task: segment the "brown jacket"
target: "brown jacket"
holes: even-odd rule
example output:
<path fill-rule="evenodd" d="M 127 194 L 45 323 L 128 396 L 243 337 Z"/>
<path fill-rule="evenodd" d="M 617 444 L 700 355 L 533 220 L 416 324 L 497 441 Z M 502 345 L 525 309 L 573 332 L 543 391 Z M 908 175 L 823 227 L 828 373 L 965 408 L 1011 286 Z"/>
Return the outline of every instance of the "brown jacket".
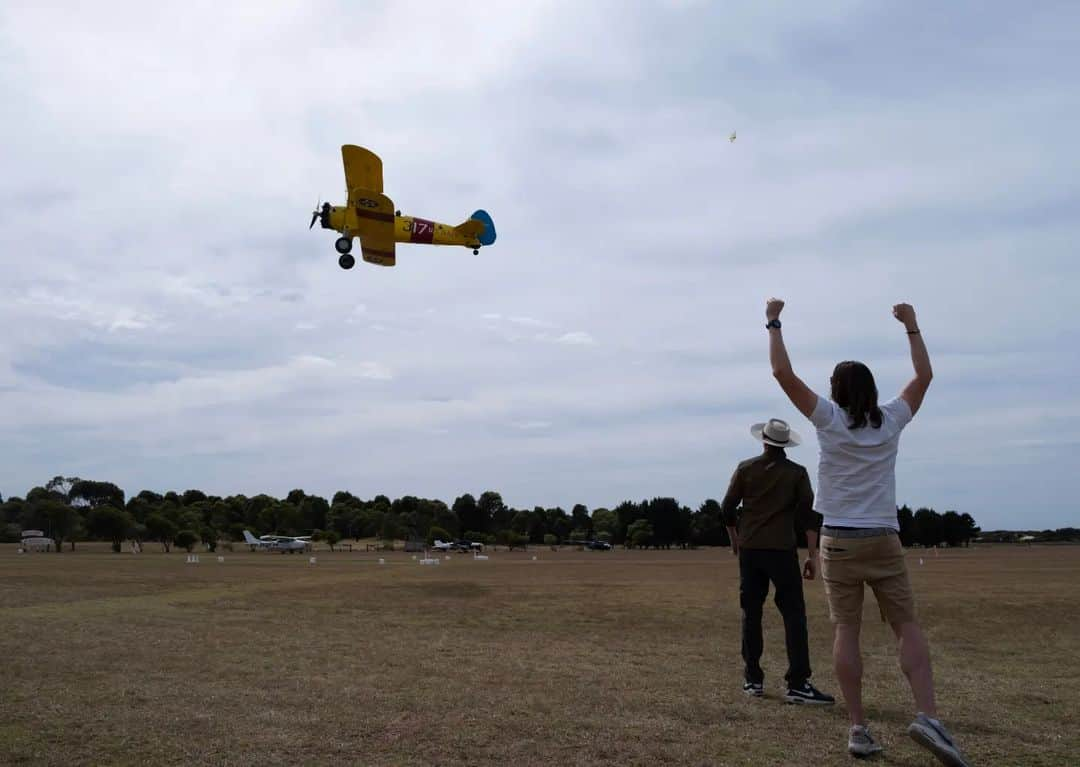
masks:
<path fill-rule="evenodd" d="M 782 449 L 769 447 L 763 454 L 741 462 L 734 473 L 722 504 L 722 510 L 726 526 L 737 526 L 741 548 L 785 550 L 797 548 L 796 529 L 817 531 L 820 526 L 820 515 L 813 511 L 814 496 L 806 468 L 788 459 Z"/>

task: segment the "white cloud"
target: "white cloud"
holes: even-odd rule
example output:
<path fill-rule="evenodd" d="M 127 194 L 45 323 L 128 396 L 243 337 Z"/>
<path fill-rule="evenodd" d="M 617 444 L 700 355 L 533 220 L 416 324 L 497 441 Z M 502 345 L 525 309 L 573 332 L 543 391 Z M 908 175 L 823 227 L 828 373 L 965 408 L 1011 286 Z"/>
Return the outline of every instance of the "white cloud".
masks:
<path fill-rule="evenodd" d="M 575 331 L 563 334 L 557 339 L 557 343 L 568 345 L 594 345 L 596 340 L 588 333 L 581 331 Z"/>

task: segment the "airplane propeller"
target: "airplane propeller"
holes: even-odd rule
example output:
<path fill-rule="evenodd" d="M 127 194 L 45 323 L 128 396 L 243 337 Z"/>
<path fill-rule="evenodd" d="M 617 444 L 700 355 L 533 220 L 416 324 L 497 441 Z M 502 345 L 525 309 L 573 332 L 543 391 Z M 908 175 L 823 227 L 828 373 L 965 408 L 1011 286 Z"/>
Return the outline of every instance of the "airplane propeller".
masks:
<path fill-rule="evenodd" d="M 309 226 L 309 230 L 311 230 L 318 219 L 320 215 L 321 202 L 321 198 L 319 198 L 316 208 L 312 213 L 312 217 L 311 222 Z"/>

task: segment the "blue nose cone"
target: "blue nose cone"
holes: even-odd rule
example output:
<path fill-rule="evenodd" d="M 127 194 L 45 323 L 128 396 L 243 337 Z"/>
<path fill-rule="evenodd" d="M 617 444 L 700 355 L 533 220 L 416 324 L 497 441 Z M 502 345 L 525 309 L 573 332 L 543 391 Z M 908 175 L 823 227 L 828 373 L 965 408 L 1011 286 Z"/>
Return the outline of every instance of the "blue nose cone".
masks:
<path fill-rule="evenodd" d="M 484 230 L 478 238 L 481 245 L 486 246 L 492 245 L 496 240 L 496 232 L 493 220 L 489 214 L 483 210 L 478 210 L 472 214 L 471 219 L 481 221 L 484 225 Z"/>

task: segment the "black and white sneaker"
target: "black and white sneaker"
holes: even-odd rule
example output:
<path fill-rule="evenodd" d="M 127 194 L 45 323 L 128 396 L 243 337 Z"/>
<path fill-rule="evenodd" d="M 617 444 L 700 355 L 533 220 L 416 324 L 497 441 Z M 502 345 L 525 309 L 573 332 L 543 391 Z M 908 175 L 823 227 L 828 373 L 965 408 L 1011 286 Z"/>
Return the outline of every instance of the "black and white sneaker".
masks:
<path fill-rule="evenodd" d="M 763 683 L 758 683 L 746 681 L 742 687 L 744 694 L 753 697 L 764 697 L 764 690 Z"/>
<path fill-rule="evenodd" d="M 835 703 L 835 698 L 818 690 L 808 681 L 797 687 L 789 687 L 784 697 L 785 703 L 809 705 L 831 705 Z"/>

